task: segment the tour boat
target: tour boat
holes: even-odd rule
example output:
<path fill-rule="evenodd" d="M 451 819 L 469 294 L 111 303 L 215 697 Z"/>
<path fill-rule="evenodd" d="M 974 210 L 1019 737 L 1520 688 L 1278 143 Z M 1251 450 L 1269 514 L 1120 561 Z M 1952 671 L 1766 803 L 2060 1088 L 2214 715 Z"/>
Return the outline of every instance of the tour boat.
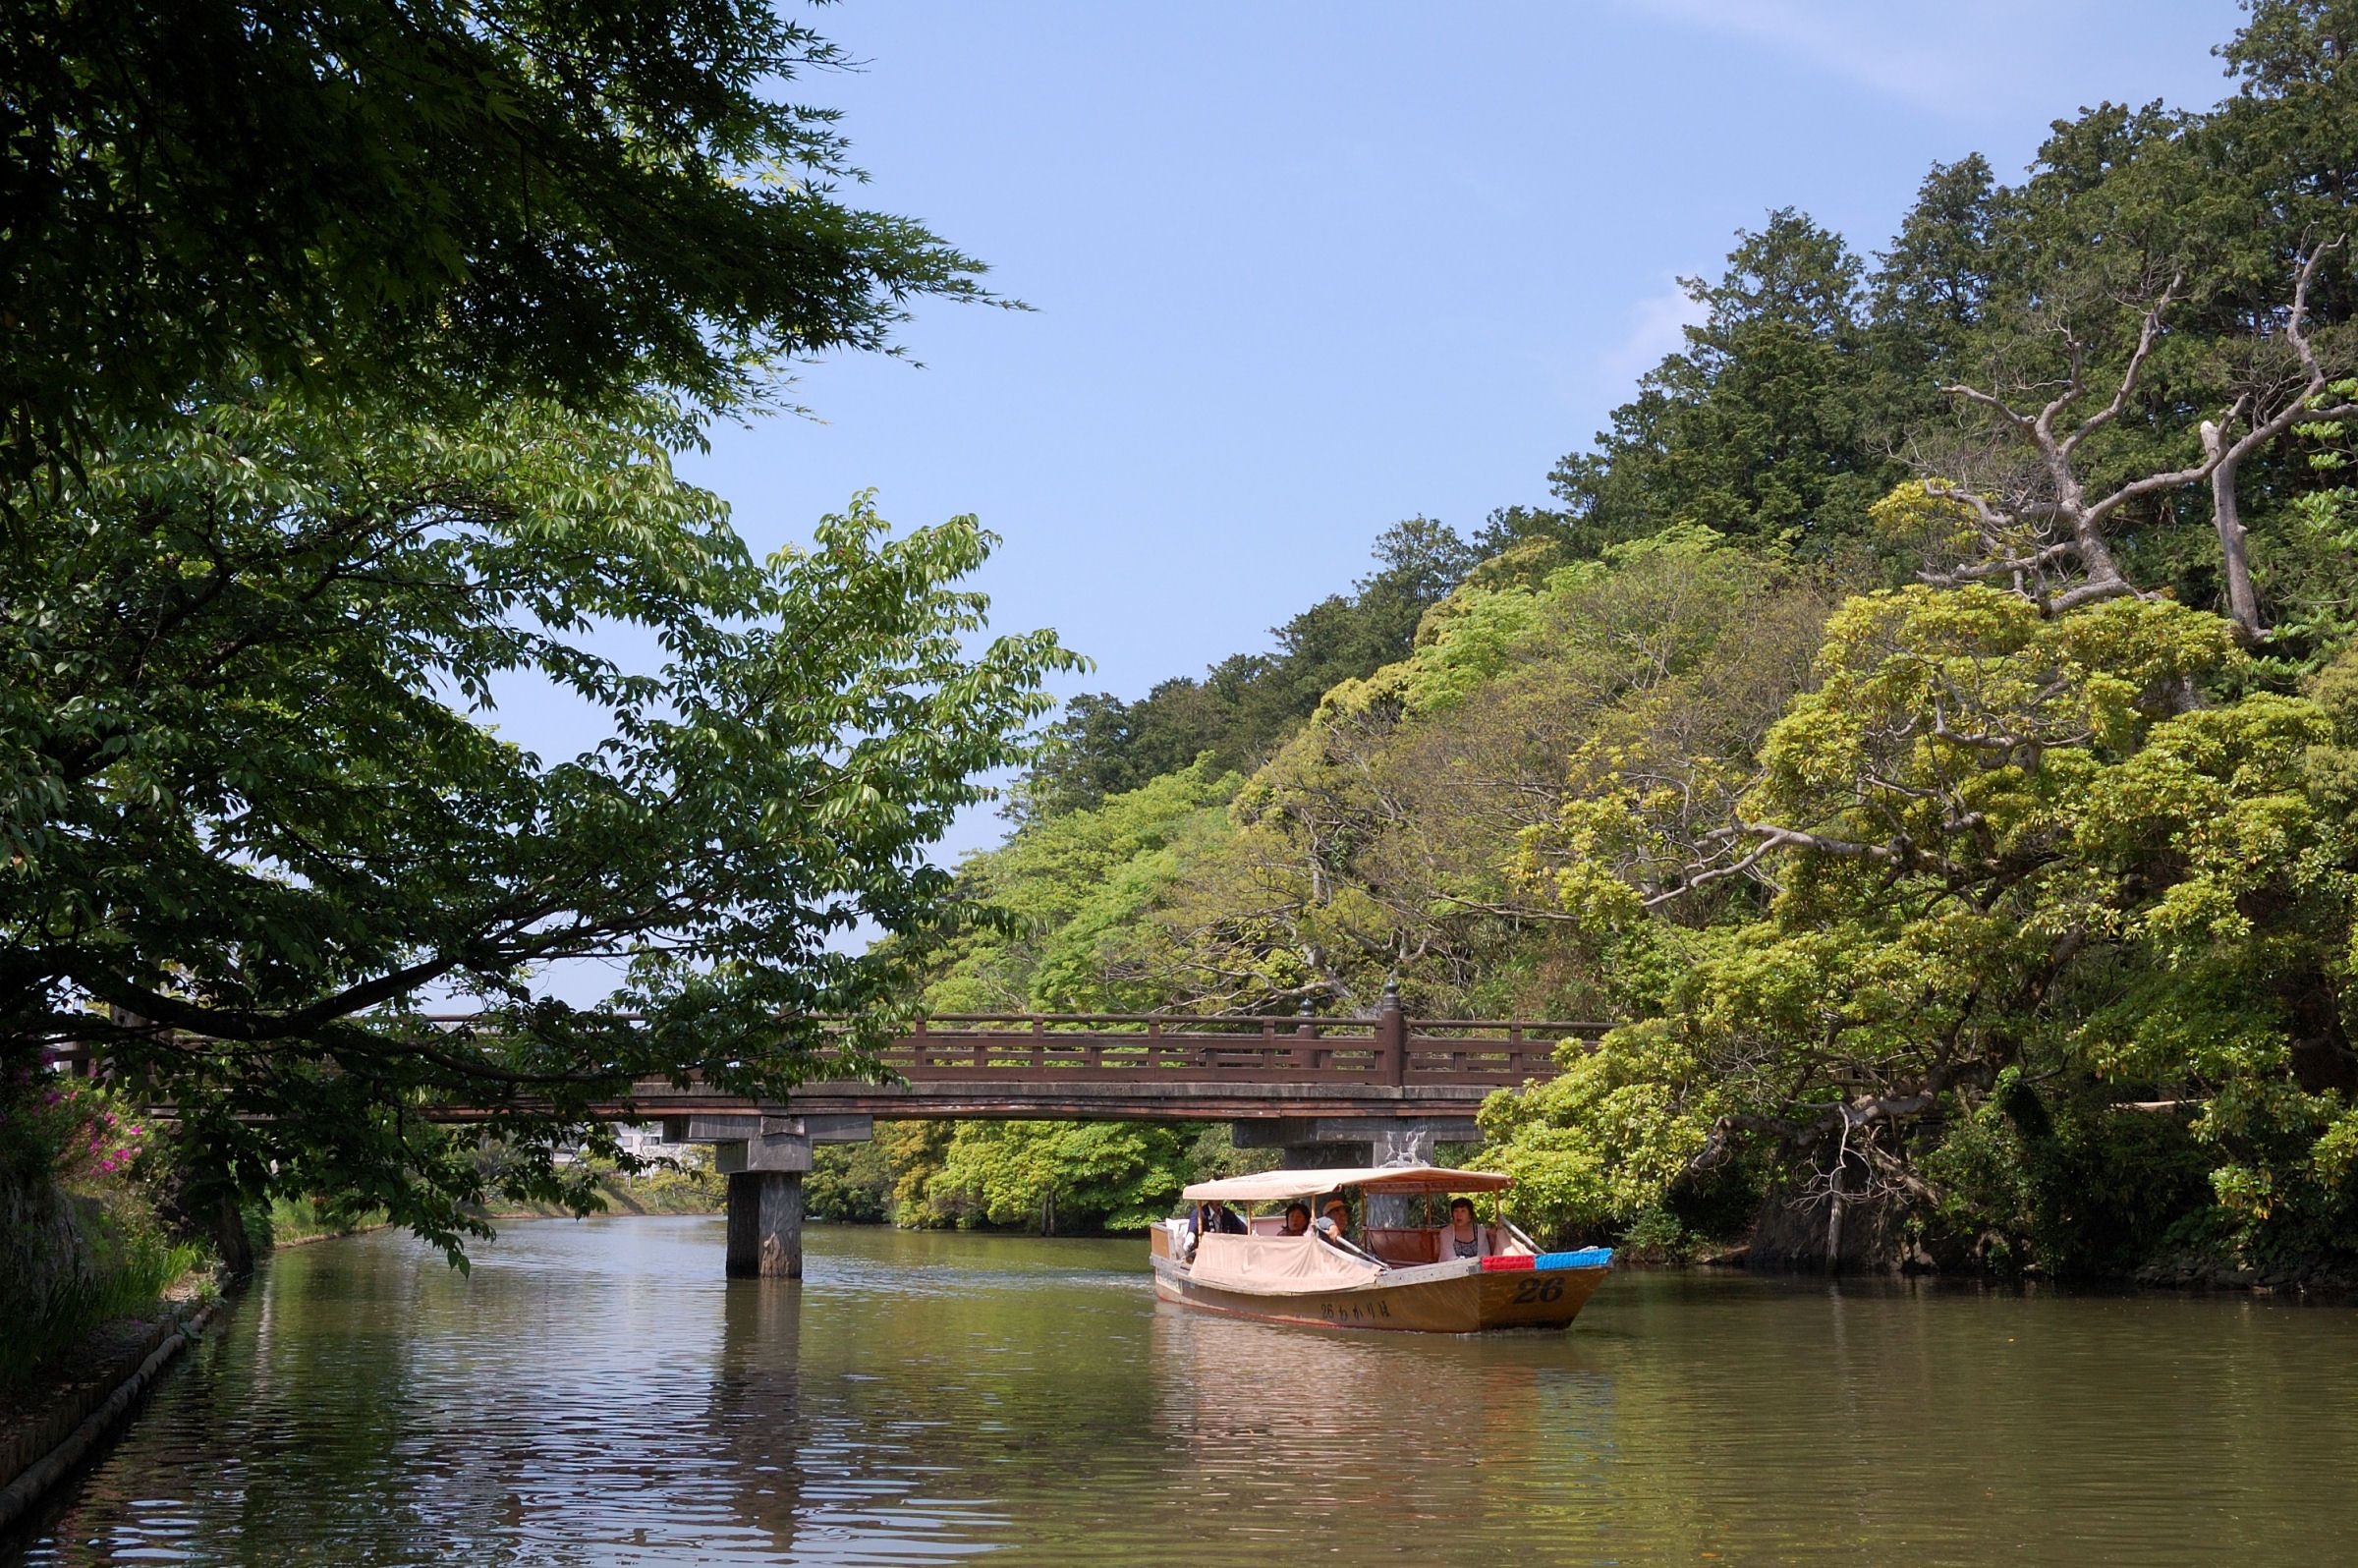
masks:
<path fill-rule="evenodd" d="M 1503 1192 L 1513 1179 L 1494 1173 L 1413 1165 L 1373 1168 L 1279 1170 L 1194 1184 L 1183 1191 L 1188 1212 L 1154 1226 L 1149 1241 L 1158 1298 L 1206 1311 L 1276 1322 L 1391 1330 L 1461 1333 L 1499 1328 L 1562 1328 L 1570 1323 L 1611 1267 L 1609 1248 L 1544 1253 L 1503 1215 L 1493 1224 L 1476 1224 L 1471 1257 L 1448 1256 L 1460 1245 L 1450 1224 L 1390 1224 L 1363 1229 L 1356 1241 L 1320 1217 L 1307 1233 L 1287 1235 L 1281 1207 L 1354 1190 L 1370 1199 L 1440 1198 Z M 1220 1206 L 1280 1204 L 1280 1211 L 1248 1220 L 1249 1233 L 1233 1235 L 1216 1227 Z"/>

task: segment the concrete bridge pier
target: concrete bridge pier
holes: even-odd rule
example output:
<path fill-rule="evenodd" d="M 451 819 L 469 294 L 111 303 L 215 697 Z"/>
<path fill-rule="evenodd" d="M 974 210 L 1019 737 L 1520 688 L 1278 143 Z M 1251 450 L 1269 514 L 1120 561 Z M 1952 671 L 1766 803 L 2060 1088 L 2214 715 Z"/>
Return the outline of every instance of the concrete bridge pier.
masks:
<path fill-rule="evenodd" d="M 1232 1139 L 1239 1148 L 1279 1148 L 1289 1169 L 1344 1168 L 1432 1162 L 1438 1142 L 1474 1142 L 1481 1136 L 1472 1116 L 1448 1116 L 1414 1120 L 1377 1117 L 1330 1117 L 1238 1120 L 1232 1124 Z M 1368 1199 L 1367 1224 L 1379 1227 L 1400 1226 L 1411 1223 L 1410 1199 L 1376 1194 Z"/>
<path fill-rule="evenodd" d="M 725 1273 L 731 1277 L 800 1277 L 802 1273 L 801 1234 L 804 1211 L 802 1173 L 778 1171 L 734 1172 L 728 1176 Z"/>
<path fill-rule="evenodd" d="M 731 1277 L 800 1278 L 802 1274 L 803 1177 L 812 1167 L 812 1148 L 817 1144 L 866 1141 L 872 1133 L 872 1119 L 863 1116 L 718 1115 L 665 1119 L 665 1142 L 713 1144 L 716 1169 L 727 1178 L 725 1273 Z"/>

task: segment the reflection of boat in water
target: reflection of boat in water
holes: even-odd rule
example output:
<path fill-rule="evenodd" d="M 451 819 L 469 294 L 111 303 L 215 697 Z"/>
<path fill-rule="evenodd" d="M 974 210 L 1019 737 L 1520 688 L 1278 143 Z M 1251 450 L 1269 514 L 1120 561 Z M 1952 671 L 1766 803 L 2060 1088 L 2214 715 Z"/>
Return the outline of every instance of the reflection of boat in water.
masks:
<path fill-rule="evenodd" d="M 1608 1248 L 1544 1254 L 1508 1220 L 1474 1227 L 1475 1241 L 1461 1244 L 1452 1225 L 1372 1225 L 1355 1244 L 1325 1219 L 1290 1232 L 1275 1215 L 1252 1220 L 1242 1234 L 1221 1229 L 1219 1215 L 1225 1204 L 1294 1204 L 1323 1194 L 1357 1191 L 1374 1199 L 1503 1192 L 1513 1180 L 1499 1174 L 1418 1166 L 1335 1170 L 1281 1170 L 1196 1184 L 1183 1191 L 1192 1210 L 1150 1233 L 1157 1296 L 1203 1310 L 1280 1322 L 1429 1332 L 1465 1332 L 1503 1327 L 1560 1328 L 1570 1323 L 1611 1267 Z"/>

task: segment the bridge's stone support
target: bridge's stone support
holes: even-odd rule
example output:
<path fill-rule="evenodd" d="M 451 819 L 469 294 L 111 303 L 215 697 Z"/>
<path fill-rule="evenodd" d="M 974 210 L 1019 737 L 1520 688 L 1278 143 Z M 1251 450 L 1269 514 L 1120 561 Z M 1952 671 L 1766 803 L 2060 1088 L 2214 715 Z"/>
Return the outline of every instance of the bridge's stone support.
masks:
<path fill-rule="evenodd" d="M 731 1277 L 800 1277 L 802 1273 L 802 1226 L 805 1208 L 801 1172 L 748 1171 L 728 1175 L 725 1272 Z"/>
<path fill-rule="evenodd" d="M 1281 1148 L 1286 1166 L 1304 1169 L 1358 1167 L 1431 1162 L 1438 1142 L 1474 1142 L 1480 1134 L 1470 1115 L 1414 1120 L 1375 1117 L 1282 1118 L 1233 1122 L 1232 1138 L 1239 1148 Z M 1366 1222 L 1379 1227 L 1410 1223 L 1407 1198 L 1371 1197 Z"/>
<path fill-rule="evenodd" d="M 813 1148 L 815 1144 L 865 1141 L 872 1135 L 872 1119 L 863 1116 L 810 1116 L 719 1115 L 666 1119 L 666 1142 L 714 1144 L 716 1169 L 728 1178 L 725 1271 L 730 1277 L 802 1277 L 803 1177 L 811 1169 Z"/>

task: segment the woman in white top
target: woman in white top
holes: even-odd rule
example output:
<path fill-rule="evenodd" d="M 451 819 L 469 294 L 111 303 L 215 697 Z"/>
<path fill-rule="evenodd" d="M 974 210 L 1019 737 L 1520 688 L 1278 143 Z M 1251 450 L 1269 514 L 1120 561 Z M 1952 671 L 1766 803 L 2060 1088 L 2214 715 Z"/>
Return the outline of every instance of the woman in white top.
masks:
<path fill-rule="evenodd" d="M 1437 1239 L 1437 1261 L 1478 1259 L 1489 1256 L 1491 1249 L 1487 1231 L 1476 1223 L 1470 1200 L 1458 1197 L 1449 1204 L 1450 1224 L 1441 1230 Z"/>

